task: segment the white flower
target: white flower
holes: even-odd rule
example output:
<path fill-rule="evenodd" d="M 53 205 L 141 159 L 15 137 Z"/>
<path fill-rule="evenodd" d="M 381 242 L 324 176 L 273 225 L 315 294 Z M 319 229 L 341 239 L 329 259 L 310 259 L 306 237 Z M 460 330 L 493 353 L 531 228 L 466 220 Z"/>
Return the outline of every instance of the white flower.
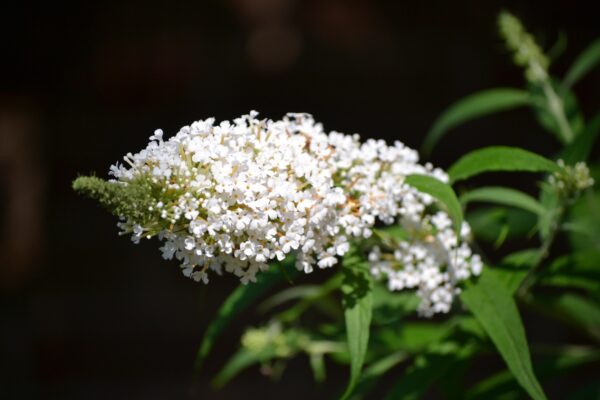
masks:
<path fill-rule="evenodd" d="M 283 259 L 290 253 L 296 253 L 296 267 L 309 274 L 315 267 L 327 268 L 337 264 L 338 258 L 348 252 L 352 238 L 368 238 L 377 220 L 390 224 L 399 221 L 414 231 L 423 229 L 425 211 L 432 202 L 432 198 L 403 183 L 406 175 L 414 173 L 428 174 L 447 181 L 445 173 L 428 165 L 418 165 L 418 154 L 397 141 L 390 147 L 384 141 L 370 139 L 361 145 L 359 136 L 325 131 L 309 114 L 289 114 L 281 120 L 258 120 L 256 111 L 232 120 L 217 123 L 211 118 L 184 127 L 173 137 L 165 139 L 161 130 L 155 131 L 145 149 L 124 157 L 124 164 L 111 165 L 110 172 L 116 182 L 125 185 L 142 181 L 151 186 L 152 202 L 143 218 L 131 220 L 123 216 L 119 226 L 136 242 L 145 237 L 157 235 L 164 243 L 161 249 L 164 258 L 180 260 L 184 274 L 198 281 L 208 282 L 209 271 L 233 273 L 244 283 L 255 281 L 255 274 L 266 269 L 270 261 Z M 429 248 L 430 244 L 417 243 L 425 248 L 411 252 L 409 247 L 400 251 L 403 264 L 410 261 L 416 268 L 405 276 L 395 276 L 387 271 L 394 267 L 375 260 L 373 270 L 376 275 L 388 276 L 391 289 L 420 286 L 426 288 L 441 287 L 447 280 L 437 267 L 448 264 L 448 258 Z M 451 224 L 446 214 L 438 214 L 430 221 L 438 230 L 436 243 L 443 248 L 456 246 L 456 239 L 448 234 Z M 427 265 L 427 277 L 421 275 L 421 265 Z"/>
<path fill-rule="evenodd" d="M 430 317 L 437 313 L 449 313 L 454 296 L 460 291 L 456 284 L 469 278 L 480 274 L 483 266 L 481 259 L 477 254 L 473 255 L 467 243 L 463 242 L 458 246 L 458 240 L 449 217 L 445 212 L 440 211 L 433 215 L 400 215 L 400 223 L 406 231 L 413 233 L 408 239 L 400 242 L 396 248 L 387 249 L 394 262 L 384 261 L 382 248 L 378 247 L 371 250 L 369 257 L 372 273 L 377 279 L 387 278 L 389 290 L 403 290 L 407 288 L 417 288 L 416 294 L 422 299 L 417 310 L 421 316 Z M 471 231 L 464 222 L 461 231 L 462 239 L 466 239 Z"/>

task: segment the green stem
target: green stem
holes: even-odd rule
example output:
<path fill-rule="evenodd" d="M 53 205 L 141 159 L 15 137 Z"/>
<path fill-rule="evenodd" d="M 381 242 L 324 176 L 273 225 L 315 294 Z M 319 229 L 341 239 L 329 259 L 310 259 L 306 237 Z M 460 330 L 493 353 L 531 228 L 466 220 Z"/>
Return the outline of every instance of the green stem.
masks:
<path fill-rule="evenodd" d="M 535 63 L 530 63 L 530 67 L 541 84 L 545 96 L 548 103 L 548 109 L 558 125 L 559 129 L 559 133 L 564 143 L 570 143 L 574 138 L 574 134 L 565 113 L 563 101 L 554 89 L 550 81 L 549 76 L 545 69 L 537 62 Z"/>
<path fill-rule="evenodd" d="M 552 244 L 553 244 L 560 227 L 560 223 L 562 219 L 565 210 L 564 205 L 561 203 L 555 214 L 554 220 L 551 224 L 549 234 L 544 240 L 539 250 L 538 258 L 523 280 L 518 290 L 518 296 L 524 298 L 530 288 L 534 285 L 538 278 L 538 272 L 542 269 L 544 260 L 548 257 Z"/>
<path fill-rule="evenodd" d="M 559 130 L 562 135 L 562 138 L 565 143 L 571 143 L 574 137 L 574 134 L 568 121 L 565 114 L 563 102 L 547 80 L 542 83 L 544 92 L 548 102 L 548 108 L 559 126 Z"/>

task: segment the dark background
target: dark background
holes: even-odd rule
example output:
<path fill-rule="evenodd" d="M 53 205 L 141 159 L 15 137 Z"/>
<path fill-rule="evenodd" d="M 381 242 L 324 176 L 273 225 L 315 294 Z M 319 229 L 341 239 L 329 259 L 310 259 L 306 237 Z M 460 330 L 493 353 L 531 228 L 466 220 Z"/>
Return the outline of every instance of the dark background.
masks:
<path fill-rule="evenodd" d="M 280 383 L 270 383 L 253 367 L 221 392 L 213 393 L 207 383 L 237 345 L 243 324 L 257 321 L 249 311 L 222 335 L 203 376 L 192 385 L 192 365 L 201 336 L 219 305 L 238 283 L 233 277 L 214 278 L 208 287 L 183 278 L 175 262 L 163 262 L 154 240 L 134 247 L 128 239 L 117 235 L 116 221 L 92 202 L 75 196 L 69 185 L 78 173 L 106 175 L 108 167 L 127 152 L 141 150 L 156 127 L 172 135 L 182 126 L 203 118 L 231 119 L 256 108 L 265 117 L 278 118 L 289 111 L 309 111 L 329 129 L 400 141 L 417 148 L 437 115 L 448 105 L 464 95 L 489 87 L 523 86 L 522 71 L 513 66 L 496 32 L 495 17 L 503 7 L 519 15 L 547 50 L 555 43 L 561 31 L 568 35 L 568 48 L 551 69 L 560 77 L 574 57 L 600 33 L 600 15 L 590 1 L 528 2 L 468 1 L 456 2 L 231 0 L 189 3 L 149 1 L 61 2 L 3 2 L 0 14 L 0 356 L 0 398 L 44 399 L 287 398 L 331 398 L 346 378 L 346 371 L 334 368 L 326 386 L 314 385 L 306 359 L 293 362 Z M 444 168 L 465 151 L 488 144 L 514 145 L 548 153 L 559 147 L 539 129 L 530 111 L 520 110 L 469 123 L 444 140 L 430 159 Z M 600 107 L 600 73 L 591 74 L 575 88 L 587 116 Z M 527 322 L 528 332 L 535 332 L 535 320 Z"/>

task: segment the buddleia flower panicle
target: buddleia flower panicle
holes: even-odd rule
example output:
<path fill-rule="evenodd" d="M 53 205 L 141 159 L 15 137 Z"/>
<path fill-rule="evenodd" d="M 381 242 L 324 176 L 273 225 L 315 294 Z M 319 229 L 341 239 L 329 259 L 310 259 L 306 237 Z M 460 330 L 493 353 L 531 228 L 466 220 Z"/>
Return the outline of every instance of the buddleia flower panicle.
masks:
<path fill-rule="evenodd" d="M 400 223 L 427 224 L 430 219 L 425 215 L 434 199 L 403 183 L 405 176 L 415 173 L 431 175 L 443 181 L 449 180 L 445 173 L 429 164 L 419 165 L 417 152 L 398 142 L 389 147 L 384 141 L 370 139 L 361 144 L 359 134 L 347 135 L 334 131 L 328 133 L 308 114 L 290 113 L 280 120 L 258 119 L 256 111 L 233 120 L 217 123 L 211 118 L 183 127 L 173 138 L 165 139 L 161 130 L 155 131 L 145 149 L 135 154 L 130 153 L 110 168 L 111 181 L 103 181 L 97 178 L 80 178 L 73 183 L 75 189 L 96 199 L 121 219 L 118 226 L 137 243 L 143 238 L 158 237 L 163 244 L 161 249 L 164 259 L 179 259 L 184 275 L 208 283 L 209 272 L 236 274 L 244 284 L 255 280 L 257 272 L 268 269 L 271 260 L 283 260 L 290 253 L 296 253 L 296 268 L 307 273 L 336 265 L 339 257 L 348 252 L 351 240 L 369 238 L 377 220 L 384 224 Z M 374 269 L 377 276 L 385 275 L 392 281 L 392 274 Z M 449 252 L 454 248 L 441 246 L 436 250 Z M 449 218 L 441 211 L 434 219 Z M 432 296 L 423 292 L 424 299 Z"/>
<path fill-rule="evenodd" d="M 414 289 L 421 300 L 417 310 L 421 316 L 430 317 L 437 313 L 446 313 L 450 311 L 454 297 L 460 293 L 460 282 L 480 274 L 483 266 L 480 256 L 473 253 L 466 241 L 470 234 L 470 226 L 463 222 L 459 240 L 452 225 L 452 221 L 445 212 L 439 211 L 433 214 L 423 213 L 416 215 L 399 217 L 399 224 L 407 233 L 406 238 L 391 246 L 375 246 L 368 255 L 372 275 L 381 279 L 386 279 L 389 290 L 397 291 Z"/>

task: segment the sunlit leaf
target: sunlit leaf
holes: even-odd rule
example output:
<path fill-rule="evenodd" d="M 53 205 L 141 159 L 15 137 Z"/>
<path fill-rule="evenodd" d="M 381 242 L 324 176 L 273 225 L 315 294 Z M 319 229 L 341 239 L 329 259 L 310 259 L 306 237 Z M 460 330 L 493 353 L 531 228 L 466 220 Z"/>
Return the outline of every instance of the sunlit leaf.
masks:
<path fill-rule="evenodd" d="M 554 172 L 559 170 L 558 165 L 552 161 L 539 155 L 520 148 L 501 146 L 494 146 L 476 150 L 469 153 L 462 157 L 451 166 L 448 173 L 452 182 L 463 180 L 482 173 L 496 171 L 517 171 L 540 172 Z"/>
<path fill-rule="evenodd" d="M 342 284 L 342 296 L 349 354 L 351 367 L 349 384 L 343 397 L 348 398 L 351 394 L 360 377 L 368 346 L 373 304 L 372 291 L 373 283 L 366 261 L 357 246 L 352 246 L 350 250 L 343 258 L 343 264 L 344 280 Z"/>
<path fill-rule="evenodd" d="M 598 39 L 590 44 L 576 59 L 572 64 L 567 73 L 564 80 L 564 86 L 568 88 L 573 86 L 577 82 L 591 70 L 600 62 L 600 39 Z"/>
<path fill-rule="evenodd" d="M 529 103 L 529 93 L 523 90 L 508 88 L 495 88 L 475 93 L 458 101 L 449 107 L 434 123 L 427 135 L 423 144 L 422 151 L 426 154 L 430 153 L 433 148 L 440 139 L 451 129 L 455 127 L 471 120 L 495 113 L 526 105 Z"/>
<path fill-rule="evenodd" d="M 501 187 L 490 187 L 492 186 L 474 189 L 464 194 L 460 197 L 460 202 L 464 204 L 471 202 L 484 202 L 493 203 L 520 208 L 531 212 L 535 214 L 543 214 L 545 211 L 544 207 L 535 199 L 527 194 L 511 188 Z"/>
<path fill-rule="evenodd" d="M 512 295 L 502 282 L 498 280 L 495 276 L 484 271 L 476 283 L 469 286 L 461 294 L 461 299 L 481 324 L 485 330 L 516 379 L 533 399 L 545 399 L 546 397 L 533 371 L 529 349 L 523 325 L 516 305 Z"/>
<path fill-rule="evenodd" d="M 452 220 L 456 232 L 460 232 L 463 219 L 462 210 L 459 202 L 452 188 L 447 184 L 437 179 L 430 176 L 413 174 L 406 177 L 405 182 L 409 185 L 424 193 L 427 193 L 439 201 L 445 208 Z"/>

